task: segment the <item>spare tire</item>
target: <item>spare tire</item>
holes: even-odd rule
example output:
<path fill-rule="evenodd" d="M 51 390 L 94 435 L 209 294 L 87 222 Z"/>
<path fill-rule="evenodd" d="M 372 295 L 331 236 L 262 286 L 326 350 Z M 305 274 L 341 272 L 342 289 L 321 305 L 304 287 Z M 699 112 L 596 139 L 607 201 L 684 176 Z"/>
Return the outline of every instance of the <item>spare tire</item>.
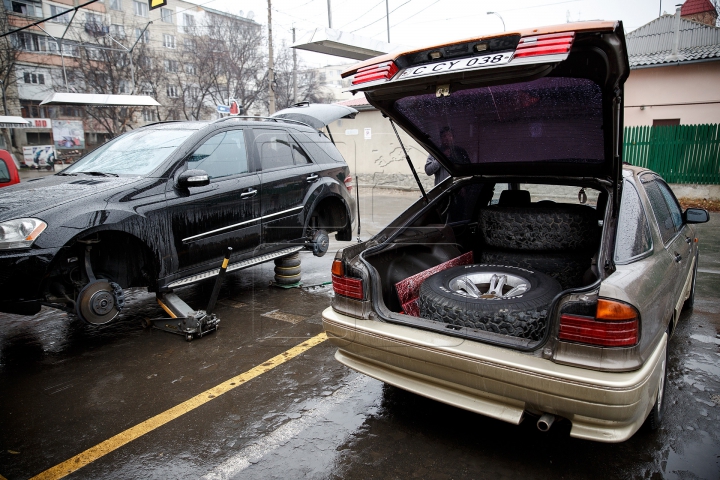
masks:
<path fill-rule="evenodd" d="M 557 281 L 543 273 L 522 268 L 504 265 L 468 265 L 448 269 L 431 276 L 421 285 L 418 302 L 421 317 L 432 320 L 458 326 L 534 340 L 543 338 L 547 325 L 547 318 L 551 301 L 563 289 Z M 500 278 L 504 278 L 504 285 L 500 285 Z M 467 283 L 473 283 L 474 289 Z"/>
<path fill-rule="evenodd" d="M 590 251 L 596 249 L 600 238 L 596 210 L 590 207 L 582 205 L 559 205 L 557 206 L 508 207 L 495 206 L 484 208 L 480 211 L 479 228 L 485 244 L 494 248 L 529 251 L 558 251 L 577 250 Z"/>

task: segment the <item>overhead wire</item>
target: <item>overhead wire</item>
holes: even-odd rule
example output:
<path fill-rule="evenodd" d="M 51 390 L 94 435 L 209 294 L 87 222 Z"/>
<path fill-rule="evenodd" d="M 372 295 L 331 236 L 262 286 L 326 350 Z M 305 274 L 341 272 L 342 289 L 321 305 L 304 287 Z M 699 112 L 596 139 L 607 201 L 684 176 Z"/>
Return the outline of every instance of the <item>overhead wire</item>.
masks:
<path fill-rule="evenodd" d="M 383 20 L 387 16 L 382 16 L 377 20 L 369 24 L 359 28 L 351 31 L 350 33 L 354 33 L 355 32 L 363 29 L 375 24 L 376 23 Z M 387 14 L 392 13 L 396 11 L 403 6 L 411 2 L 413 0 L 407 0 L 407 1 L 394 9 Z"/>
<path fill-rule="evenodd" d="M 363 14 L 349 22 L 339 27 L 339 29 L 341 29 L 357 21 L 362 18 L 368 14 L 373 10 L 382 4 L 386 2 L 386 0 L 380 0 L 379 2 L 369 9 Z"/>

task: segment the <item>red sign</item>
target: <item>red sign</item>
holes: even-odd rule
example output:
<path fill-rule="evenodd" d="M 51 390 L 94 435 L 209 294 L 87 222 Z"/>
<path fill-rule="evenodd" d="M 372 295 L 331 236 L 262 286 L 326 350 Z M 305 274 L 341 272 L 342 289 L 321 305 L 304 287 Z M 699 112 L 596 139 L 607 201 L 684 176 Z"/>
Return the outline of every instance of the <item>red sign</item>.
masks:
<path fill-rule="evenodd" d="M 50 129 L 52 128 L 52 123 L 50 119 L 40 118 L 28 118 L 24 119 L 30 122 L 27 128 L 31 128 Z"/>

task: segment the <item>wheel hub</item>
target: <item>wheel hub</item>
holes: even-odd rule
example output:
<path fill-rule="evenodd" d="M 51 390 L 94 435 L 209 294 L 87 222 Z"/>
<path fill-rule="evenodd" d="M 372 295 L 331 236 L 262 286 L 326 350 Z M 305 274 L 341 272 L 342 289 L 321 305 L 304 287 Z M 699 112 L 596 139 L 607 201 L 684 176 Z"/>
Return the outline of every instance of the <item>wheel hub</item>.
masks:
<path fill-rule="evenodd" d="M 114 319 L 118 314 L 120 310 L 113 285 L 106 280 L 100 279 L 86 285 L 81 291 L 76 300 L 76 312 L 79 317 L 86 322 L 93 325 L 103 325 L 108 323 Z"/>
<path fill-rule="evenodd" d="M 106 291 L 98 291 L 91 296 L 90 303 L 90 307 L 94 313 L 101 316 L 105 315 L 111 311 L 114 306 L 114 297 L 110 292 Z"/>
<path fill-rule="evenodd" d="M 507 299 L 522 295 L 530 290 L 530 282 L 526 279 L 516 275 L 504 273 L 500 274 L 487 272 L 489 273 L 479 273 L 459 276 L 450 280 L 449 286 L 452 291 L 461 295 L 473 298 L 492 300 Z"/>

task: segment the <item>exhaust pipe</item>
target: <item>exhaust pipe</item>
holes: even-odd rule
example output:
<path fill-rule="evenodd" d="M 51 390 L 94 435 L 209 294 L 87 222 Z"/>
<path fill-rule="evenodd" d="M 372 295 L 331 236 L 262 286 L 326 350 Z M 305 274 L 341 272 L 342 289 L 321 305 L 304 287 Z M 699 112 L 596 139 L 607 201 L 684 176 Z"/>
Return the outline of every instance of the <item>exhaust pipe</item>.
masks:
<path fill-rule="evenodd" d="M 545 413 L 538 419 L 536 426 L 539 430 L 543 432 L 547 432 L 551 427 L 555 420 L 555 416 L 551 414 Z"/>

